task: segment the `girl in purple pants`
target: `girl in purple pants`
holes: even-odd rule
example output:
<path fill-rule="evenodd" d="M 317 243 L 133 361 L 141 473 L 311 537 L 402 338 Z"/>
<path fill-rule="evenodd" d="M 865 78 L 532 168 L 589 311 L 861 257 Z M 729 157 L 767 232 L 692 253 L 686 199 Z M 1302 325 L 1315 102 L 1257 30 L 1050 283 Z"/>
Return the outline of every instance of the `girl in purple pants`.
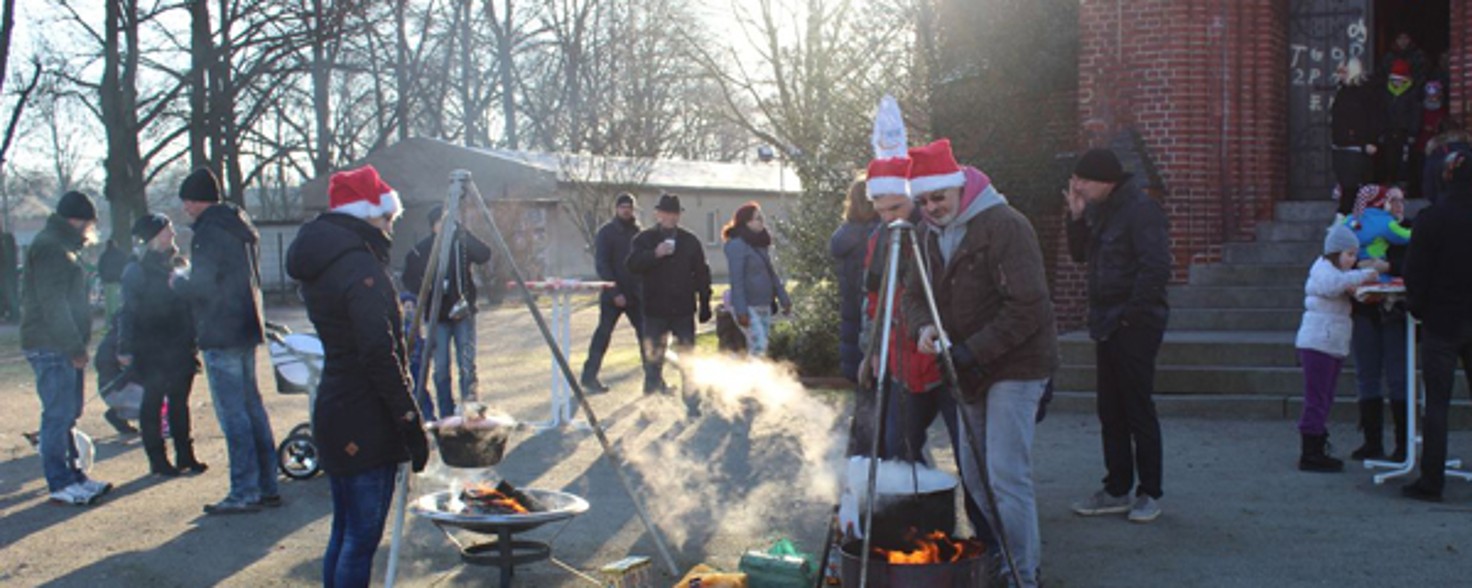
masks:
<path fill-rule="evenodd" d="M 1354 269 L 1359 247 L 1358 239 L 1350 229 L 1341 223 L 1330 228 L 1325 240 L 1322 257 L 1315 261 L 1305 285 L 1305 310 L 1295 344 L 1304 373 L 1305 382 L 1303 411 L 1298 426 L 1303 441 L 1299 467 L 1301 471 L 1336 472 L 1343 470 L 1343 462 L 1328 455 L 1326 449 L 1328 435 L 1326 425 L 1338 377 L 1345 357 L 1349 354 L 1353 325 L 1351 317 L 1351 297 L 1356 286 L 1379 279 L 1374 269 Z"/>

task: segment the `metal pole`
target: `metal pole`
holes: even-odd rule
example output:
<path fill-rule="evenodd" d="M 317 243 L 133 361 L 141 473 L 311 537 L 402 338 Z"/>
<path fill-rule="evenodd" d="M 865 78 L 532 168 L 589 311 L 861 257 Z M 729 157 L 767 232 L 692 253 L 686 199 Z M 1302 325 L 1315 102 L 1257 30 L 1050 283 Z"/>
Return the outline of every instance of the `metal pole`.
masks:
<path fill-rule="evenodd" d="M 973 449 L 987 507 L 991 512 L 998 542 L 1010 571 L 1014 585 L 1022 587 L 1021 577 L 1008 543 L 990 478 L 986 455 L 985 434 L 985 420 L 978 426 L 970 421 L 967 411 L 958 409 L 958 422 L 967 432 L 967 441 Z M 915 267 L 918 272 L 928 311 L 939 336 L 940 349 L 938 353 L 947 383 L 945 387 L 952 396 L 959 407 L 965 404 L 959 388 L 960 382 L 950 351 L 951 344 L 942 324 L 934 296 L 928 271 L 923 262 L 924 257 L 917 238 L 912 243 L 912 250 L 916 261 Z M 901 219 L 892 224 L 903 230 L 912 230 L 914 225 Z M 980 403 L 985 416 L 985 396 Z M 978 432 L 984 433 L 978 438 Z"/>
<path fill-rule="evenodd" d="M 876 489 L 880 434 L 887 402 L 889 356 L 894 313 L 893 300 L 897 286 L 897 275 L 903 227 L 896 222 L 889 225 L 889 251 L 886 257 L 881 300 L 880 364 L 876 388 L 877 397 L 869 463 L 865 501 L 860 576 L 859 588 L 867 588 L 868 571 L 873 532 L 872 524 Z"/>
<path fill-rule="evenodd" d="M 634 490 L 632 484 L 620 466 L 621 460 L 607 437 L 570 366 L 566 357 L 562 352 L 534 300 L 504 238 L 495 224 L 493 215 L 479 194 L 468 170 L 456 170 L 451 173 L 452 186 L 460 185 L 462 190 L 470 194 L 488 226 L 488 230 L 495 246 L 505 259 L 512 276 L 533 319 L 561 369 L 570 389 L 577 398 L 587 418 L 589 424 L 601 446 L 605 457 L 613 468 L 621 484 L 630 498 L 639 517 L 653 539 L 671 574 L 678 577 L 679 572 L 662 537 L 650 518 L 645 507 Z"/>
<path fill-rule="evenodd" d="M 409 477 L 411 473 L 409 463 L 401 463 L 398 468 L 395 498 L 394 497 L 396 516 L 391 536 L 391 544 L 388 565 L 385 580 L 385 588 L 390 588 L 394 586 L 405 518 Z"/>

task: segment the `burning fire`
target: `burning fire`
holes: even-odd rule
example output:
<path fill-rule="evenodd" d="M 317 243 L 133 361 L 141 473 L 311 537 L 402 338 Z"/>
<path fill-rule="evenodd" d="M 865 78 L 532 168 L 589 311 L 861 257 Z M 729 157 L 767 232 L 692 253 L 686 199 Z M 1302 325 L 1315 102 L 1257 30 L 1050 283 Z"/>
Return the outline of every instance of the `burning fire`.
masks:
<path fill-rule="evenodd" d="M 877 557 L 884 558 L 892 565 L 919 565 L 957 562 L 966 559 L 978 557 L 984 550 L 983 544 L 973 540 L 953 540 L 940 531 L 934 531 L 922 538 L 910 540 L 915 549 L 906 551 L 875 548 L 874 552 Z"/>
<path fill-rule="evenodd" d="M 500 514 L 524 514 L 529 512 L 528 508 L 522 504 L 515 498 L 499 490 L 494 486 L 486 482 L 478 482 L 464 488 L 461 494 L 462 501 L 470 508 Z"/>

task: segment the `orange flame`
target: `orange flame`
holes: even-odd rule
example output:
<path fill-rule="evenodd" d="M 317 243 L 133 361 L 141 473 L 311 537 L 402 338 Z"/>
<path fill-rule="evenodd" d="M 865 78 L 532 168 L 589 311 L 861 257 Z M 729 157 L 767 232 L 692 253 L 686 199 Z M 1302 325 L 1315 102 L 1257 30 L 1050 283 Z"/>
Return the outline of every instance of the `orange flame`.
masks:
<path fill-rule="evenodd" d="M 874 549 L 876 555 L 885 559 L 892 565 L 916 565 L 950 563 L 979 556 L 984 549 L 983 545 L 978 542 L 969 540 L 953 540 L 940 531 L 933 531 L 924 537 L 910 540 L 915 548 L 907 551 L 895 550 Z"/>
<path fill-rule="evenodd" d="M 529 513 L 529 510 L 514 498 L 499 491 L 493 486 L 485 482 L 478 482 L 463 489 L 464 500 L 482 505 L 507 511 L 517 514 Z"/>

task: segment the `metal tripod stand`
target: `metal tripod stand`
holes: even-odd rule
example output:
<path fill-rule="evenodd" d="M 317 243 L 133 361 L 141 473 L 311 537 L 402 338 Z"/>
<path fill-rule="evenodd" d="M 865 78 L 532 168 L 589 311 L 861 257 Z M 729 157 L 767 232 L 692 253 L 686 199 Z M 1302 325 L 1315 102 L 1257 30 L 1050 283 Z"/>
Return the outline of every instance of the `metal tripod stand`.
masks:
<path fill-rule="evenodd" d="M 509 270 L 525 304 L 584 414 L 607 459 L 633 504 L 637 515 L 651 536 L 671 575 L 678 576 L 679 572 L 661 535 L 649 516 L 646 508 L 622 468 L 622 461 L 606 435 L 566 357 L 557 343 L 515 262 L 510 249 L 494 221 L 494 216 L 482 197 L 467 170 L 455 170 L 450 173 L 449 190 L 444 207 L 444 223 L 433 244 L 434 256 L 429 260 L 424 283 L 419 285 L 419 300 L 431 294 L 430 314 L 424 316 L 425 305 L 419 305 L 411 325 L 418 329 L 423 316 L 439 317 L 444 281 L 444 274 L 449 265 L 452 241 L 454 233 L 461 225 L 462 207 L 473 205 L 490 237 L 490 244 Z M 415 385 L 415 398 L 424 390 L 433 353 L 433 338 L 426 338 L 421 357 L 420 373 Z"/>
<path fill-rule="evenodd" d="M 888 224 L 889 240 L 881 289 L 880 310 L 878 314 L 882 319 L 878 378 L 876 382 L 878 396 L 874 419 L 864 513 L 864 532 L 860 571 L 860 588 L 867 588 L 876 484 L 880 438 L 888 392 L 888 369 L 890 355 L 893 351 L 890 344 L 895 315 L 894 299 L 897 288 L 900 254 L 905 237 L 909 237 L 914 266 L 918 272 L 930 319 L 939 334 L 940 354 L 945 388 L 959 406 L 963 404 L 958 375 L 950 351 L 950 343 L 936 305 L 925 257 L 913 233 L 915 226 L 902 218 Z M 1014 584 L 1021 587 L 1022 581 L 1006 537 L 990 478 L 985 449 L 985 418 L 979 423 L 971 422 L 967 411 L 959 411 L 958 421 L 967 434 L 962 441 L 971 445 L 982 485 L 986 508 L 992 519 L 991 523 Z M 985 399 L 981 403 L 985 415 Z"/>

